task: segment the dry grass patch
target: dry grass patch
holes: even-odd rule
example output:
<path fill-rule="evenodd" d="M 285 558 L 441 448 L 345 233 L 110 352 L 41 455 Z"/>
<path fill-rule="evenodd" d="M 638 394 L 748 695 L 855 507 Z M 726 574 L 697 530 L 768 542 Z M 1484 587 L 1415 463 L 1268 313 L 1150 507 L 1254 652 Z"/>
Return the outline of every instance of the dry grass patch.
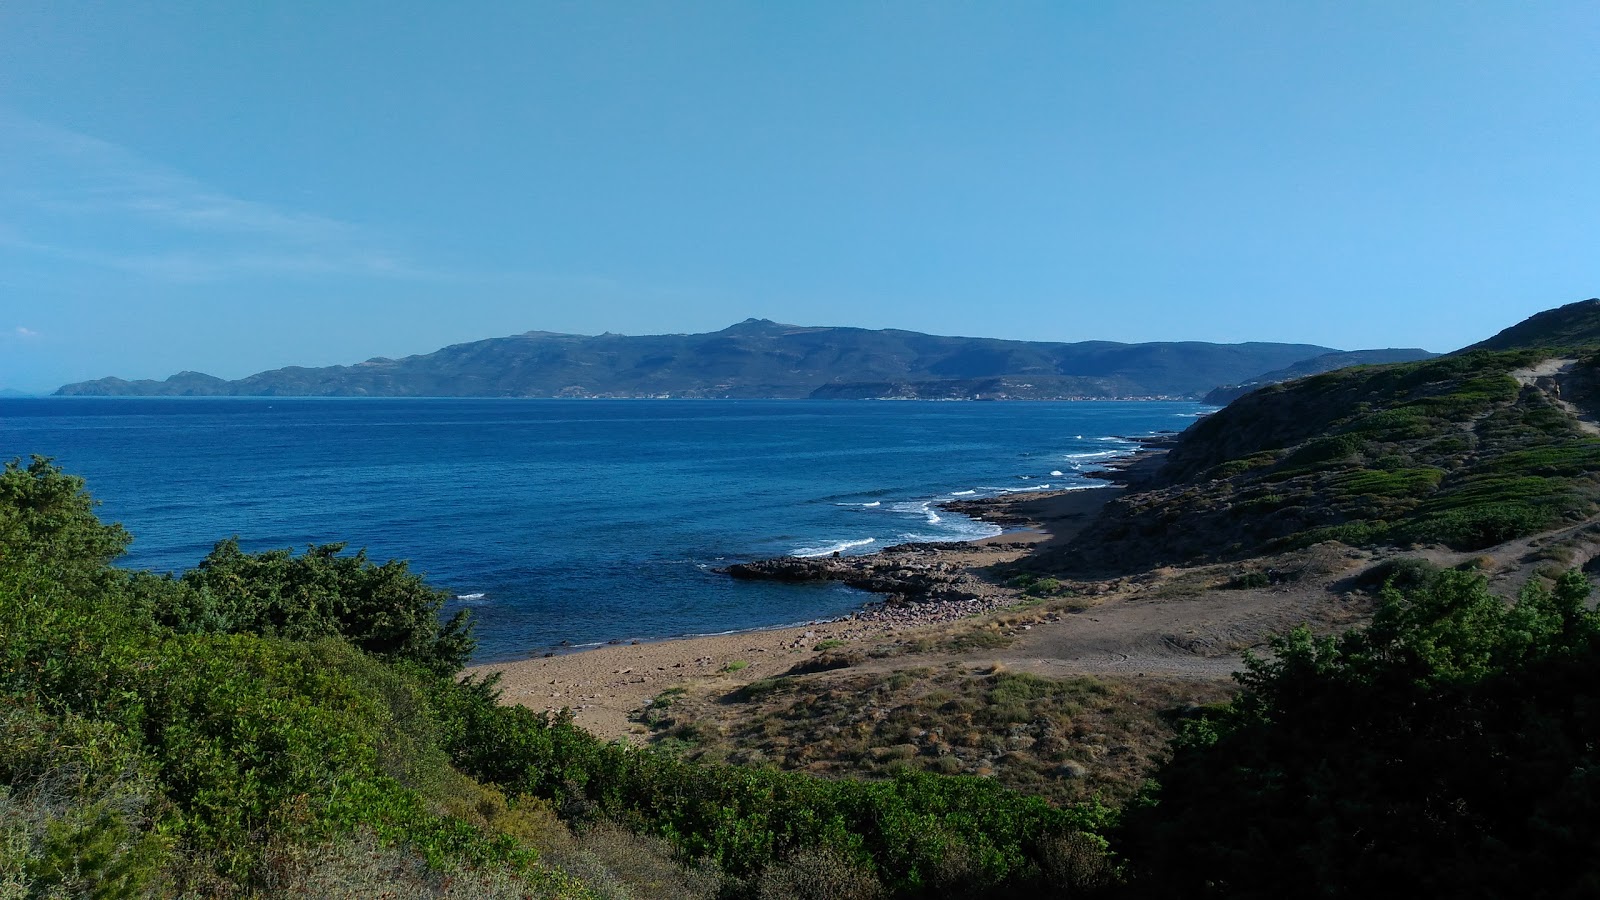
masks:
<path fill-rule="evenodd" d="M 797 770 L 839 777 L 889 777 L 905 769 L 994 777 L 1007 786 L 1065 804 L 1097 796 L 1114 801 L 1128 798 L 1165 754 L 1177 720 L 1198 705 L 1219 702 L 1232 694 L 1232 683 L 1137 677 L 1048 679 L 995 666 L 980 674 L 953 663 L 940 669 L 916 668 L 889 673 L 841 674 L 818 678 L 773 678 L 753 682 L 719 697 L 689 700 L 674 705 L 671 723 L 656 738 L 693 758 Z"/>

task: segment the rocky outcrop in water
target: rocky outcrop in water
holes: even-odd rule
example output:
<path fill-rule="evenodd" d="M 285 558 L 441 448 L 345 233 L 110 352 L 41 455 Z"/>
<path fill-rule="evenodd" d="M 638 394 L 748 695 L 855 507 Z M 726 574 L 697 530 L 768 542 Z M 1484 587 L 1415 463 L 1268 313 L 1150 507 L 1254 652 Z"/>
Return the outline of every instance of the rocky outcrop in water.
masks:
<path fill-rule="evenodd" d="M 891 602 L 959 602 L 977 599 L 984 591 L 985 583 L 973 575 L 968 568 L 939 558 L 941 554 L 957 544 L 903 544 L 866 556 L 809 558 L 782 557 L 732 565 L 715 571 L 737 579 L 778 581 L 791 583 L 831 581 L 874 593 L 889 595 Z"/>

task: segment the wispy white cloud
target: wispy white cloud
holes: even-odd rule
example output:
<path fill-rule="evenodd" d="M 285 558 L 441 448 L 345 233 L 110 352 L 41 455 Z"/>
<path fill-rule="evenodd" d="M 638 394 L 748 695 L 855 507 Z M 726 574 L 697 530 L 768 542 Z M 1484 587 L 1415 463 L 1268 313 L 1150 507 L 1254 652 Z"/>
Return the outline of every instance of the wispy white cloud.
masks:
<path fill-rule="evenodd" d="M 14 334 L 18 337 L 24 339 L 32 339 L 40 337 L 40 333 L 24 326 L 17 326 L 14 330 Z"/>
<path fill-rule="evenodd" d="M 384 236 L 366 227 L 325 216 L 238 197 L 109 142 L 88 135 L 0 112 L 0 154 L 11 163 L 0 169 L 0 197 L 9 209 L 7 222 L 0 222 L 0 248 L 167 281 L 205 281 L 247 276 L 302 276 L 351 275 L 388 278 L 427 277 L 429 273 L 410 263 Z"/>

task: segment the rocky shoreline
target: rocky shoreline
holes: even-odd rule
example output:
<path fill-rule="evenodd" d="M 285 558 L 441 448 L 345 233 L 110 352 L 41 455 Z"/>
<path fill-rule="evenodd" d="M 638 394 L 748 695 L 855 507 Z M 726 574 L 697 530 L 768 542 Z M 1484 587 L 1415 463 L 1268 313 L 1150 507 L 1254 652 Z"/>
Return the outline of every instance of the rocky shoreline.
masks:
<path fill-rule="evenodd" d="M 835 581 L 874 592 L 882 598 L 847 616 L 830 621 L 745 632 L 604 647 L 473 667 L 471 674 L 503 673 L 507 701 L 549 711 L 570 708 L 582 726 L 607 737 L 638 737 L 641 727 L 634 721 L 640 709 L 665 689 L 709 681 L 737 684 L 784 675 L 827 655 L 815 653 L 832 647 L 906 641 L 1022 600 L 1021 590 L 1005 584 L 1007 567 L 1027 564 L 1037 553 L 1069 543 L 1094 522 L 1102 506 L 1124 492 L 1121 483 L 1141 483 L 1141 473 L 1157 468 L 1164 448 L 1150 441 L 1145 450 L 1115 462 L 1102 477 L 1113 481 L 1105 488 L 1013 494 L 981 500 L 950 500 L 941 507 L 1017 530 L 973 542 L 902 544 L 866 556 L 814 558 L 785 557 L 730 566 L 722 570 L 728 577 L 797 582 Z"/>
<path fill-rule="evenodd" d="M 869 592 L 889 595 L 891 602 L 930 602 L 972 599 L 976 594 L 975 578 L 961 566 L 940 560 L 945 551 L 966 544 L 909 543 L 889 547 L 871 555 L 823 558 L 780 557 L 732 565 L 714 571 L 742 580 L 764 580 L 794 583 L 831 581 Z M 1026 543 L 1007 544 L 1005 549 L 1023 549 Z"/>
<path fill-rule="evenodd" d="M 1128 439 L 1143 445 L 1137 453 L 1107 463 L 1105 469 L 1087 475 L 1112 482 L 1106 488 L 1022 493 L 972 500 L 952 500 L 939 503 L 939 508 L 1014 530 L 1010 533 L 972 542 L 899 544 L 860 556 L 777 557 L 730 565 L 713 571 L 738 579 L 793 583 L 834 582 L 885 597 L 838 621 L 888 622 L 903 626 L 946 622 L 986 612 L 1017 601 L 1016 593 L 1003 587 L 992 568 L 1001 561 L 1015 561 L 1018 551 L 1031 552 L 1043 543 L 1064 544 L 1090 524 L 1101 507 L 1125 487 L 1149 482 L 1177 433 Z"/>

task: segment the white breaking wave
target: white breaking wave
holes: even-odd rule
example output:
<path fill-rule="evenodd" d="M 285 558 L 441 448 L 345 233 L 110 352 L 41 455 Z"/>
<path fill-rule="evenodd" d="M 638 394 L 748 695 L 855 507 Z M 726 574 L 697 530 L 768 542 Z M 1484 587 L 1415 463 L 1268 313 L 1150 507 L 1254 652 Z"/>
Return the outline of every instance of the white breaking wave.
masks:
<path fill-rule="evenodd" d="M 1129 455 L 1128 451 L 1120 450 L 1109 450 L 1107 451 L 1102 451 L 1066 454 L 1065 458 L 1079 460 L 1102 459 Z"/>
<path fill-rule="evenodd" d="M 840 553 L 853 548 L 875 543 L 875 539 L 871 537 L 852 541 L 843 541 L 827 547 L 812 547 L 798 548 L 789 554 L 794 557 L 805 558 L 829 556 L 836 552 Z"/>
<path fill-rule="evenodd" d="M 933 505 L 935 501 L 929 500 L 927 501 L 911 501 L 892 504 L 891 508 L 894 512 L 908 514 L 921 514 L 929 525 L 939 525 L 943 520 Z"/>
<path fill-rule="evenodd" d="M 951 492 L 951 496 L 968 496 L 976 494 L 977 490 L 967 490 L 963 491 Z"/>
<path fill-rule="evenodd" d="M 873 502 L 857 503 L 836 503 L 835 506 L 854 508 L 858 507 L 869 508 L 879 507 L 881 505 L 881 501 L 871 501 Z"/>
<path fill-rule="evenodd" d="M 1063 476 L 1063 472 L 1059 470 L 1054 470 L 1050 472 L 1050 476 L 1059 477 Z"/>
<path fill-rule="evenodd" d="M 484 599 L 486 595 L 482 592 L 477 592 L 473 593 L 459 594 L 454 597 L 459 601 L 476 601 Z"/>
<path fill-rule="evenodd" d="M 959 524 L 944 526 L 952 530 L 936 533 L 904 532 L 899 535 L 900 540 L 921 543 L 943 543 L 975 540 L 994 536 L 1004 533 L 1004 529 L 994 524 L 975 520 L 965 520 Z"/>
<path fill-rule="evenodd" d="M 1007 488 L 1001 489 L 1001 493 L 1009 494 L 1020 493 L 1030 493 L 1046 489 L 1052 489 L 1062 491 L 1075 491 L 1114 487 L 1109 481 L 1104 483 L 1078 484 L 1065 484 L 1057 488 L 1053 488 L 1049 484 L 1044 485 L 1030 486 L 1018 488 Z"/>

